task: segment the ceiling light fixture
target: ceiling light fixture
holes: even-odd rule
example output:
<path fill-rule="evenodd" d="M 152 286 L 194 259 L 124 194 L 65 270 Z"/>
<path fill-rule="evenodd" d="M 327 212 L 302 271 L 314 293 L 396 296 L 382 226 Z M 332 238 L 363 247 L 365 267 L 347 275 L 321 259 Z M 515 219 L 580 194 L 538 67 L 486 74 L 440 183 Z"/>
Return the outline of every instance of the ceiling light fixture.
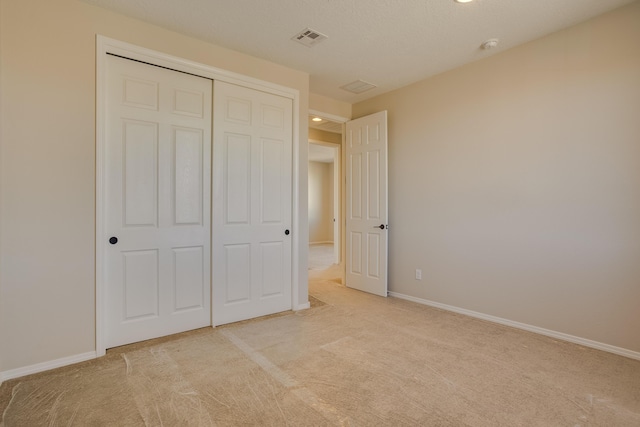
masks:
<path fill-rule="evenodd" d="M 315 117 L 311 119 L 313 120 L 312 121 L 316 122 L 320 122 L 323 120 L 319 117 Z"/>
<path fill-rule="evenodd" d="M 495 39 L 491 39 L 487 40 L 481 45 L 482 49 L 488 50 L 494 48 L 498 45 L 499 40 L 494 38 Z"/>
<path fill-rule="evenodd" d="M 455 2 L 460 3 L 469 3 L 474 0 L 455 0 Z"/>

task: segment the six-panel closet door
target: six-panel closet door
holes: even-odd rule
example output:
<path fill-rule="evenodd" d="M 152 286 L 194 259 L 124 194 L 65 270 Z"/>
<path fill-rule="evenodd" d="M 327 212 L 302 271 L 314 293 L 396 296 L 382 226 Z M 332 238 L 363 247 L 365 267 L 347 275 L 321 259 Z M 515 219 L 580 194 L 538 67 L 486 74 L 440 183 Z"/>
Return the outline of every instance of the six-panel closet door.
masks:
<path fill-rule="evenodd" d="M 107 55 L 107 95 L 105 185 L 105 233 L 102 244 L 105 248 L 105 342 L 107 348 L 211 325 L 217 325 L 292 309 L 291 269 L 293 101 L 289 98 L 113 56 Z"/>
<path fill-rule="evenodd" d="M 291 99 L 215 80 L 214 87 L 214 118 L 213 261 L 213 324 L 218 325 L 292 309 L 291 289 L 292 163 L 292 120 L 293 108 Z"/>
<path fill-rule="evenodd" d="M 211 144 L 212 84 L 211 80 L 113 56 L 107 54 L 107 98 L 105 187 L 106 233 L 101 244 L 105 245 L 105 277 L 106 281 L 105 326 L 106 348 L 166 335 L 210 325 L 211 193 Z"/>

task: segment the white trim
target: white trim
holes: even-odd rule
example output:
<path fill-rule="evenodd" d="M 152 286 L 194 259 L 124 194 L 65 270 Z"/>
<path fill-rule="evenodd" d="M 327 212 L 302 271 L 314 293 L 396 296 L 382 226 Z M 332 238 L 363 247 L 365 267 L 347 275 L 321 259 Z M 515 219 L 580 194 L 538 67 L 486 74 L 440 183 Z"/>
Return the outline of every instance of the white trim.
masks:
<path fill-rule="evenodd" d="M 390 296 L 457 313 L 491 322 L 500 324 L 538 334 L 596 349 L 633 359 L 640 360 L 640 353 L 627 349 L 559 332 L 494 316 L 436 302 L 403 294 L 394 292 L 388 292 Z"/>
<path fill-rule="evenodd" d="M 97 55 L 103 55 L 108 53 L 175 70 L 196 75 L 214 80 L 218 80 L 274 94 L 293 99 L 299 97 L 299 90 L 243 75 L 230 71 L 167 54 L 106 37 L 97 34 Z"/>
<path fill-rule="evenodd" d="M 299 252 L 301 248 L 300 215 L 301 200 L 299 196 L 300 162 L 300 134 L 300 94 L 299 90 L 264 81 L 207 65 L 195 62 L 106 37 L 97 34 L 96 41 L 96 209 L 96 279 L 96 349 L 95 353 L 98 357 L 106 354 L 106 345 L 104 341 L 105 289 L 104 278 L 104 251 L 101 243 L 104 238 L 105 207 L 103 202 L 105 186 L 104 176 L 105 148 L 106 78 L 106 54 L 111 54 L 196 75 L 202 77 L 226 82 L 292 99 L 293 103 L 293 166 L 292 207 L 293 211 L 292 222 L 292 308 L 298 307 L 300 279 Z"/>
<path fill-rule="evenodd" d="M 298 304 L 294 306 L 293 311 L 299 311 L 307 309 L 311 308 L 310 307 L 310 302 L 309 302 L 302 304 Z"/>
<path fill-rule="evenodd" d="M 332 244 L 333 246 L 334 242 L 332 241 L 320 241 L 318 242 L 309 242 L 310 247 L 311 246 L 315 245 Z"/>
<path fill-rule="evenodd" d="M 300 133 L 300 114 L 299 116 L 300 103 L 299 94 L 297 90 L 293 102 L 293 148 L 292 155 L 293 159 L 292 176 L 293 180 L 292 185 L 292 234 L 292 282 L 291 303 L 292 309 L 298 306 L 299 302 L 300 270 L 300 251 L 302 248 L 301 240 L 302 242 L 301 221 L 300 214 L 302 201 L 300 197 L 300 179 L 301 175 L 300 170 L 302 166 L 300 156 L 301 142 L 299 137 Z M 304 159 L 304 167 L 307 168 L 308 159 Z M 307 268 L 307 263 L 303 267 L 305 272 Z M 308 246 L 303 249 L 308 252 Z M 308 203 L 305 198 L 304 203 Z M 308 228 L 305 234 L 308 234 Z"/>
<path fill-rule="evenodd" d="M 317 145 L 322 146 L 339 149 L 341 145 L 341 144 L 330 142 L 309 138 L 308 141 L 309 144 Z"/>
<path fill-rule="evenodd" d="M 4 381 L 25 376 L 73 364 L 94 359 L 98 356 L 95 351 L 89 352 L 40 363 L 15 369 L 2 372 L 0 372 L 0 385 Z"/>
<path fill-rule="evenodd" d="M 95 306 L 96 316 L 95 320 L 96 330 L 95 337 L 96 355 L 100 357 L 106 355 L 106 345 L 104 339 L 104 331 L 105 325 L 104 318 L 105 314 L 104 305 L 106 300 L 105 293 L 103 260 L 105 256 L 104 246 L 100 244 L 105 234 L 105 207 L 103 203 L 105 188 L 104 164 L 106 157 L 105 129 L 106 105 L 106 64 L 107 40 L 98 35 L 96 42 L 96 156 L 96 197 L 95 204 L 96 226 L 95 249 L 95 265 L 96 275 Z"/>
<path fill-rule="evenodd" d="M 309 109 L 307 113 L 311 116 L 319 117 L 330 121 L 341 123 L 345 123 L 351 119 L 323 112 L 317 110 Z"/>

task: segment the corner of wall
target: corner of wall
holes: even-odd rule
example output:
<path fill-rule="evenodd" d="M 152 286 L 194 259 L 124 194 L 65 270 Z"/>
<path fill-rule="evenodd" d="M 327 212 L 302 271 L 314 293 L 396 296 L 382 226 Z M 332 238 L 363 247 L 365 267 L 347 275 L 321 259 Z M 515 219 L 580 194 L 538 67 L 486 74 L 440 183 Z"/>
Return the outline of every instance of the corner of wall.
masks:
<path fill-rule="evenodd" d="M 2 220 L 5 216 L 3 212 L 5 204 L 3 201 L 4 194 L 3 185 L 4 180 L 2 171 L 6 170 L 3 166 L 4 158 L 3 154 L 4 128 L 3 124 L 4 120 L 4 97 L 0 97 L 0 342 L 5 342 L 3 325 L 8 324 L 3 320 L 2 313 L 2 301 L 4 301 L 2 295 L 3 285 L 2 272 L 6 270 L 2 267 L 4 263 L 2 238 L 3 234 L 3 222 Z M 5 51 L 4 46 L 4 11 L 5 3 L 0 0 L 0 93 L 4 93 L 4 58 L 2 54 Z M 3 354 L 0 350 L 0 373 L 2 372 L 4 367 L 3 362 Z M 0 374 L 0 386 L 3 381 L 2 375 Z"/>

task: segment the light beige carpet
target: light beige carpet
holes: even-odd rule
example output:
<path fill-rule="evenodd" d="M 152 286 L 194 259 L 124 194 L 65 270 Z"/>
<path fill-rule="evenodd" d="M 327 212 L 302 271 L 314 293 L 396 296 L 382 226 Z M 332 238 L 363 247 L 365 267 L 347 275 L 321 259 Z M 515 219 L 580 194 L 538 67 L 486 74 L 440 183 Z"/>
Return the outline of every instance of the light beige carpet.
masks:
<path fill-rule="evenodd" d="M 309 245 L 308 260 L 308 270 L 322 270 L 326 269 L 330 267 L 334 264 L 335 257 L 334 256 L 334 244 L 313 244 Z"/>
<path fill-rule="evenodd" d="M 288 313 L 213 329 L 209 328 L 112 350 L 104 358 L 4 383 L 0 389 L 0 411 L 4 409 L 3 426 L 187 426 L 340 426 L 640 426 L 640 361 L 633 360 L 392 298 L 380 298 L 348 289 L 338 283 L 335 269 L 321 272 L 311 271 L 312 309 L 297 313 Z"/>

